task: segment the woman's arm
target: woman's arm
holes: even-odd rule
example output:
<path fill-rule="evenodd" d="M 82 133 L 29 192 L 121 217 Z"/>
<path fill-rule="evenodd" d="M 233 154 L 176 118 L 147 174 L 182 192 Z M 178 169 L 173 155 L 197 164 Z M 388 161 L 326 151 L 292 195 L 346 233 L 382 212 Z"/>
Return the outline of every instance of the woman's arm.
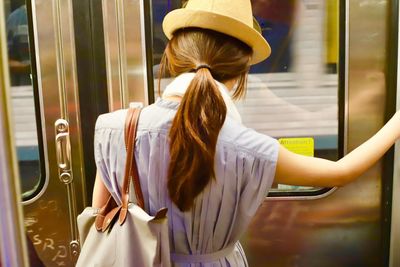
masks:
<path fill-rule="evenodd" d="M 104 206 L 110 195 L 102 180 L 98 171 L 97 170 L 96 177 L 93 192 L 92 203 L 92 207 L 96 208 L 100 208 Z"/>
<path fill-rule="evenodd" d="M 390 119 L 380 131 L 364 143 L 341 159 L 336 162 L 319 158 L 308 157 L 299 155 L 291 152 L 281 146 L 279 152 L 275 177 L 275 182 L 284 184 L 312 186 L 319 187 L 325 187 L 342 186 L 352 181 L 368 169 L 381 158 L 400 136 L 400 110 Z"/>

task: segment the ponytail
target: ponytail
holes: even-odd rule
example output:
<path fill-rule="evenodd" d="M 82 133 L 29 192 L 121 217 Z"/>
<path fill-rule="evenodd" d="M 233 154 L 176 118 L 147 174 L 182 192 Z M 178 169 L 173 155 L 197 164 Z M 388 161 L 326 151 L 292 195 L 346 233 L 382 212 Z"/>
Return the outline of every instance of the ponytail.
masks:
<path fill-rule="evenodd" d="M 194 200 L 203 190 L 215 176 L 214 167 L 214 159 L 216 148 L 217 139 L 226 117 L 227 109 L 221 94 L 208 68 L 200 68 L 196 73 L 185 94 L 175 117 L 169 134 L 170 140 L 170 162 L 168 174 L 168 188 L 170 197 L 181 211 L 187 211 L 192 207 Z"/>
<path fill-rule="evenodd" d="M 218 136 L 226 118 L 227 110 L 224 100 L 215 81 L 224 82 L 234 79 L 238 79 L 238 86 L 233 95 L 234 98 L 239 98 L 244 95 L 246 79 L 252 50 L 247 45 L 236 39 L 214 31 L 202 29 L 190 28 L 177 30 L 167 45 L 161 61 L 159 72 L 159 90 L 162 77 L 175 76 L 195 70 L 196 74 L 182 99 L 169 133 L 170 143 L 170 159 L 167 184 L 170 198 L 181 211 L 187 211 L 192 207 L 195 199 L 215 177 L 214 161 Z"/>

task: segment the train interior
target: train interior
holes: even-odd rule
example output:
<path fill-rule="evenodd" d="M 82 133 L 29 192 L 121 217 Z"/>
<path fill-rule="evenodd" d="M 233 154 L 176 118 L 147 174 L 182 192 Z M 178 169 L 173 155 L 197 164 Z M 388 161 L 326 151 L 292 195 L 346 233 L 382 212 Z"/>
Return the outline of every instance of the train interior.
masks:
<path fill-rule="evenodd" d="M 182 7 L 186 1 L 176 0 L 0 0 L 0 87 L 1 91 L 0 116 L 0 230 L 1 248 L 0 261 L 5 266 L 29 266 L 27 246 L 33 248 L 45 266 L 73 266 L 81 252 L 76 217 L 85 207 L 90 205 L 96 170 L 93 154 L 93 138 L 96 119 L 101 114 L 127 107 L 134 102 L 145 106 L 154 103 L 172 78 L 158 76 L 161 57 L 168 41 L 162 30 L 163 17 L 171 10 Z M 271 57 L 250 69 L 246 98 L 235 103 L 246 126 L 273 137 L 291 151 L 307 156 L 338 160 L 374 134 L 399 107 L 398 67 L 400 62 L 398 55 L 399 1 L 363 0 L 252 0 L 253 13 L 272 49 Z M 354 182 L 341 188 L 320 188 L 273 184 L 246 233 L 241 240 L 250 266 L 307 267 L 400 266 L 400 187 L 399 148 L 397 144 L 373 167 Z"/>

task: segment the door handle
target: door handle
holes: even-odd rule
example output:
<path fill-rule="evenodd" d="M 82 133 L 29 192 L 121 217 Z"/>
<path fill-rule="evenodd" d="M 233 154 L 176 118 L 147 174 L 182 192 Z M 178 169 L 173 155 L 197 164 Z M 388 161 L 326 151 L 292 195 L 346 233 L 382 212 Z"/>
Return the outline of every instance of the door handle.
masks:
<path fill-rule="evenodd" d="M 65 172 L 70 170 L 71 149 L 70 145 L 70 141 L 68 123 L 66 120 L 60 119 L 58 120 L 57 120 L 55 124 L 56 132 L 56 138 L 55 136 L 56 143 L 56 147 L 57 163 L 61 173 Z"/>
<path fill-rule="evenodd" d="M 68 133 L 60 133 L 56 135 L 56 140 L 57 160 L 58 166 L 61 170 L 66 171 L 64 170 L 69 170 L 70 164 L 70 160 L 69 153 L 70 148 L 69 135 Z"/>

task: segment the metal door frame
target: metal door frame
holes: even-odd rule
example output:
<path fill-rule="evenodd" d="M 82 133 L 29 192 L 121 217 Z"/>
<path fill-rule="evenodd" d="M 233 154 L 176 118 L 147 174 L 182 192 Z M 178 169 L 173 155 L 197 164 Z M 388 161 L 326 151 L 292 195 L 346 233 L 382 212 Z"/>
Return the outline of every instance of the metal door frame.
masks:
<path fill-rule="evenodd" d="M 0 128 L 0 226 L 0 261 L 5 266 L 29 266 L 28 256 L 23 221 L 22 208 L 20 198 L 20 183 L 18 171 L 14 136 L 12 133 L 13 126 L 11 121 L 10 98 L 10 90 L 6 36 L 4 16 L 4 1 L 0 0 L 0 30 Z"/>

